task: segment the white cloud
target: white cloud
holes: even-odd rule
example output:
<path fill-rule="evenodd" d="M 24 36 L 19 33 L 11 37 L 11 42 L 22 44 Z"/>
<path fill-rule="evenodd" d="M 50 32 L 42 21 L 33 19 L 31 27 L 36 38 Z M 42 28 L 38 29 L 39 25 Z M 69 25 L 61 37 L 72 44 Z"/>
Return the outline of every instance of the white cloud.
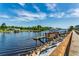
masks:
<path fill-rule="evenodd" d="M 40 12 L 40 10 L 37 6 L 33 4 L 33 7 L 37 10 L 35 11 Z"/>
<path fill-rule="evenodd" d="M 27 21 L 25 17 L 16 17 L 13 19 L 16 19 L 16 21 L 24 21 L 29 22 L 28 19 Z"/>
<path fill-rule="evenodd" d="M 16 10 L 16 12 L 18 16 L 18 17 L 23 18 L 26 20 L 39 20 L 37 19 L 41 20 L 45 19 L 47 15 L 46 14 L 41 12 L 39 13 L 33 13 L 23 10 Z"/>
<path fill-rule="evenodd" d="M 59 13 L 49 14 L 49 17 L 61 18 L 64 17 L 65 13 L 63 12 Z"/>
<path fill-rule="evenodd" d="M 5 14 L 0 14 L 0 18 L 9 18 L 11 17 Z"/>
<path fill-rule="evenodd" d="M 20 4 L 23 8 L 25 4 L 26 3 L 19 3 L 19 6 Z"/>
<path fill-rule="evenodd" d="M 47 3 L 46 5 L 48 10 L 49 10 L 53 11 L 56 7 L 56 4 L 54 3 Z"/>
<path fill-rule="evenodd" d="M 72 10 L 72 15 L 75 16 L 79 17 L 79 8 Z"/>
<path fill-rule="evenodd" d="M 76 9 L 69 9 L 71 10 L 67 11 L 68 15 L 66 16 L 71 17 L 79 17 L 79 8 L 74 8 Z"/>
<path fill-rule="evenodd" d="M 58 12 L 49 14 L 49 17 L 61 18 L 66 17 L 64 18 L 75 17 L 79 17 L 79 8 L 74 8 L 76 9 L 69 9 L 68 11 L 62 12 Z"/>
<path fill-rule="evenodd" d="M 66 13 L 62 12 L 58 14 L 58 18 L 61 18 L 65 16 L 65 14 Z"/>

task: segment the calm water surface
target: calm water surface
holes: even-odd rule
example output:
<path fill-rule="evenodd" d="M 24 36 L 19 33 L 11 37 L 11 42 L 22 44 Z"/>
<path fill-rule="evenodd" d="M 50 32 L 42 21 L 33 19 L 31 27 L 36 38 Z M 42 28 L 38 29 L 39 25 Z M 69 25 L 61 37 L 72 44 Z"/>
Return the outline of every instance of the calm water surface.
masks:
<path fill-rule="evenodd" d="M 47 32 L 49 31 L 45 31 L 43 32 L 26 32 L 12 33 L 13 32 L 9 33 L 0 33 L 0 55 L 6 55 L 10 54 L 10 55 L 15 52 L 18 51 L 26 50 L 32 47 L 35 47 L 36 45 L 36 43 L 32 38 L 39 36 L 44 35 L 45 32 Z M 40 43 L 41 42 L 38 42 L 38 46 Z"/>

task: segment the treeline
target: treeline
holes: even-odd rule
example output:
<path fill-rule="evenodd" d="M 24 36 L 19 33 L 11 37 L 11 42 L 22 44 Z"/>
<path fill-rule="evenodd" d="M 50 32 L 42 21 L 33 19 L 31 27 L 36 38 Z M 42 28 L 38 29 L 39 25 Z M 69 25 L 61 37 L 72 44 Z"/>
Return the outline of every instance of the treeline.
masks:
<path fill-rule="evenodd" d="M 53 27 L 44 27 L 40 25 L 29 27 L 24 27 L 20 26 L 22 27 L 14 26 L 7 26 L 6 23 L 4 23 L 0 26 L 0 30 L 5 30 L 10 29 L 14 29 L 27 30 L 35 30 L 42 31 L 51 29 Z"/>
<path fill-rule="evenodd" d="M 68 30 L 69 31 L 75 30 L 79 30 L 79 25 L 74 25 L 76 26 L 70 26 Z"/>
<path fill-rule="evenodd" d="M 75 28 L 75 30 L 79 30 L 79 25 L 77 25 L 73 28 Z"/>

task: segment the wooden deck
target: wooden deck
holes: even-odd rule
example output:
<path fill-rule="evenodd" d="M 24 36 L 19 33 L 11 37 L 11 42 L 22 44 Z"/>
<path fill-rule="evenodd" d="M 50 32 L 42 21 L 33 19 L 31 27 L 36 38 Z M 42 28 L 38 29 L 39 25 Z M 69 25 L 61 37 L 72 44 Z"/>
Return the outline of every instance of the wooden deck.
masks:
<path fill-rule="evenodd" d="M 66 52 L 67 55 L 69 51 L 69 44 L 71 40 L 72 34 L 72 32 L 70 32 L 67 36 L 66 38 L 65 36 L 65 38 L 57 48 L 53 51 L 52 52 L 49 56 L 64 56 Z M 68 49 L 67 50 L 67 48 L 68 48 Z"/>
<path fill-rule="evenodd" d="M 71 44 L 69 54 L 69 56 L 79 56 L 79 34 L 78 36 L 79 33 L 77 34 L 74 30 L 73 33 Z M 77 30 L 77 32 L 78 32 L 78 31 Z"/>
<path fill-rule="evenodd" d="M 32 39 L 34 40 L 38 40 L 46 37 L 44 36 L 39 36 Z"/>

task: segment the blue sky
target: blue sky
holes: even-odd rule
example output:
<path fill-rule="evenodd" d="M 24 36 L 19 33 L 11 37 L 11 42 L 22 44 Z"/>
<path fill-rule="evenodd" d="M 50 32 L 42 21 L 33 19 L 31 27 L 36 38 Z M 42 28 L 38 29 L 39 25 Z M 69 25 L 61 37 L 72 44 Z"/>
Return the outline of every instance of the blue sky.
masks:
<path fill-rule="evenodd" d="M 67 28 L 72 25 L 75 26 L 75 25 L 79 25 L 79 4 L 75 3 L 77 4 L 73 3 L 72 4 L 70 3 L 71 4 L 65 3 L 0 3 L 0 26 L 2 23 L 6 23 L 7 25 L 22 26 L 34 26 L 38 25 L 47 26 L 56 27 Z"/>

